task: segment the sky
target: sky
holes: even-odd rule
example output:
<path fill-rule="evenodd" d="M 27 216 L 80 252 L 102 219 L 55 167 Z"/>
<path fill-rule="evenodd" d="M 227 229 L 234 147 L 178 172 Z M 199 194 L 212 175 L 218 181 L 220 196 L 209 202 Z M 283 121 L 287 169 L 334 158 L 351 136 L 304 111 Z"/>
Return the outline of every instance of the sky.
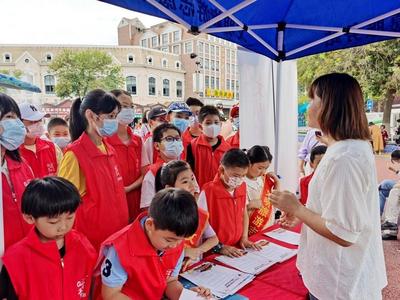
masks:
<path fill-rule="evenodd" d="M 90 45 L 117 45 L 117 27 L 120 21 L 123 17 L 132 18 L 138 17 L 146 27 L 162 22 L 164 20 L 131 11 L 115 6 L 95 0 L 0 0 L 0 44 L 67 44 Z"/>

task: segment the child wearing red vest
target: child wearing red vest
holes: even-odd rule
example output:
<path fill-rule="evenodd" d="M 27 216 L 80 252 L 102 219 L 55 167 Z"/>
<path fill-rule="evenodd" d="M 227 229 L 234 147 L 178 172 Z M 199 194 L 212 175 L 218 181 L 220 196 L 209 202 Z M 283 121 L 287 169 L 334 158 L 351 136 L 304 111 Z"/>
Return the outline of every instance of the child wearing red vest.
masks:
<path fill-rule="evenodd" d="M 157 189 L 156 184 L 156 177 L 157 173 L 164 163 L 174 160 L 179 159 L 183 150 L 183 146 L 181 138 L 181 133 L 179 129 L 170 123 L 163 123 L 154 129 L 153 136 L 154 147 L 158 154 L 158 158 L 156 162 L 151 165 L 144 177 L 141 192 L 140 209 L 148 209 Z"/>
<path fill-rule="evenodd" d="M 198 213 L 194 197 L 189 192 L 179 189 L 164 189 L 156 194 L 151 203 L 148 213 L 144 212 L 132 223 L 103 242 L 102 253 L 105 257 L 101 267 L 102 287 L 102 295 L 104 300 L 115 299 L 161 299 L 164 295 L 169 299 L 178 299 L 183 289 L 182 284 L 177 280 L 184 256 L 183 253 L 184 239 L 194 234 L 198 226 Z M 195 288 L 202 296 L 209 296 L 210 291 L 202 288 Z"/>
<path fill-rule="evenodd" d="M 320 146 L 316 146 L 311 150 L 310 159 L 310 166 L 313 170 L 313 172 L 309 175 L 301 178 L 299 186 L 300 186 L 299 191 L 300 189 L 300 202 L 304 205 L 306 205 L 308 197 L 308 188 L 316 169 L 324 155 L 326 153 L 327 147 L 323 145 L 318 145 Z"/>
<path fill-rule="evenodd" d="M 116 153 L 116 159 L 123 179 L 129 210 L 129 219 L 131 223 L 134 220 L 140 212 L 140 199 L 141 191 L 140 189 L 143 179 L 141 172 L 141 167 L 142 141 L 140 137 L 133 134 L 132 128 L 128 125 L 133 122 L 135 114 L 132 98 L 128 92 L 121 90 L 115 90 L 111 91 L 120 103 L 122 108 L 117 117 L 118 123 L 118 132 L 110 137 L 106 138 L 107 142 L 112 145 Z"/>
<path fill-rule="evenodd" d="M 27 300 L 53 299 L 58 300 L 66 299 L 71 300 L 88 299 L 91 285 L 91 278 L 96 260 L 96 252 L 84 235 L 72 229 L 75 217 L 75 213 L 81 201 L 77 189 L 67 180 L 57 177 L 48 177 L 31 181 L 23 195 L 22 204 L 22 210 L 25 221 L 35 226 L 26 237 L 8 249 L 3 258 L 4 266 L 1 273 L 1 291 L 0 298 Z"/>
<path fill-rule="evenodd" d="M 199 207 L 209 212 L 209 222 L 216 233 L 220 243 L 213 251 L 230 256 L 241 256 L 244 252 L 241 250 L 249 247 L 259 249 L 258 245 L 248 240 L 248 230 L 249 220 L 246 208 L 246 185 L 244 181 L 249 165 L 249 160 L 246 154 L 240 149 L 231 149 L 226 152 L 222 158 L 218 174 L 215 176 L 214 180 L 204 185 L 198 201 Z M 236 245 L 243 249 L 235 248 Z"/>
<path fill-rule="evenodd" d="M 189 126 L 182 134 L 182 139 L 184 147 L 184 152 L 182 158 L 186 160 L 186 153 L 187 147 L 191 142 L 194 139 L 200 136 L 202 132 L 202 130 L 199 123 L 199 114 L 200 110 L 204 105 L 199 99 L 191 97 L 189 97 L 186 101 L 186 103 L 189 107 L 192 114 L 189 118 Z"/>
<path fill-rule="evenodd" d="M 2 194 L 3 217 L 4 223 L 4 240 L 6 249 L 26 236 L 32 226 L 24 221 L 21 211 L 21 198 L 26 186 L 34 177 L 31 169 L 23 158 L 21 158 L 18 148 L 24 142 L 26 131 L 24 124 L 20 121 L 20 111 L 15 101 L 10 97 L 4 94 L 0 93 L 0 133 L 1 155 Z"/>
<path fill-rule="evenodd" d="M 224 139 L 220 134 L 221 128 L 221 124 L 220 115 L 218 110 L 215 106 L 206 105 L 201 108 L 199 114 L 199 121 L 201 124 L 203 132 L 199 137 L 191 141 L 191 143 L 187 148 L 187 157 L 186 159 L 194 171 L 196 178 L 201 189 L 205 183 L 213 180 L 218 171 L 221 159 L 225 152 L 231 148 L 229 144 Z"/>
<path fill-rule="evenodd" d="M 45 129 L 42 120 L 46 115 L 40 111 L 38 107 L 32 104 L 26 103 L 20 105 L 21 118 L 27 130 L 24 144 L 20 148 L 20 152 L 22 156 L 27 162 L 31 168 L 36 178 L 40 178 L 57 174 L 58 163 L 62 160 L 62 152 L 60 148 L 56 147 L 54 143 L 50 141 L 40 138 L 45 134 Z"/>
<path fill-rule="evenodd" d="M 83 201 L 77 212 L 75 228 L 85 234 L 97 251 L 102 242 L 109 236 L 127 225 L 129 218 L 128 209 L 123 180 L 116 158 L 115 151 L 105 138 L 114 135 L 118 128 L 118 122 L 116 118 L 121 106 L 113 94 L 98 89 L 90 92 L 82 100 L 78 98 L 73 103 L 71 108 L 70 129 L 73 143 L 68 146 L 60 166 L 59 175 L 71 181 L 78 189 Z"/>
<path fill-rule="evenodd" d="M 202 255 L 210 250 L 218 244 L 218 238 L 208 221 L 209 217 L 208 212 L 198 207 L 199 225 L 194 235 L 193 235 L 185 240 L 185 260 L 183 268 L 183 272 L 191 264 L 198 261 L 202 258 Z M 160 182 L 160 188 L 166 188 L 171 187 L 180 188 L 189 192 L 193 195 L 198 192 L 198 186 L 193 173 L 188 163 L 180 160 L 175 160 L 168 163 L 162 167 L 159 178 Z"/>

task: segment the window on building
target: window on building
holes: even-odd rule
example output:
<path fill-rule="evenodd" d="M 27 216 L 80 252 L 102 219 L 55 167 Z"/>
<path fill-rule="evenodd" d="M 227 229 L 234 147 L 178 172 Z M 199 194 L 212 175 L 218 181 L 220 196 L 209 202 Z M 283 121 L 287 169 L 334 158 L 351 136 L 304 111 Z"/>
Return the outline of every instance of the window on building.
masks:
<path fill-rule="evenodd" d="M 203 42 L 199 42 L 198 45 L 198 50 L 199 54 L 203 54 L 204 48 L 204 43 Z"/>
<path fill-rule="evenodd" d="M 163 96 L 168 97 L 169 97 L 170 93 L 170 81 L 168 79 L 164 79 L 163 82 Z"/>
<path fill-rule="evenodd" d="M 136 77 L 134 76 L 129 76 L 127 77 L 126 78 L 126 89 L 129 93 L 133 95 L 137 95 L 137 86 Z"/>
<path fill-rule="evenodd" d="M 152 46 L 153 48 L 158 47 L 158 36 L 154 36 L 151 38 L 152 44 Z"/>
<path fill-rule="evenodd" d="M 209 44 L 205 43 L 204 45 L 205 49 L 205 54 L 209 54 Z"/>
<path fill-rule="evenodd" d="M 182 98 L 183 96 L 183 86 L 182 81 L 177 81 L 176 84 L 176 97 L 178 98 Z"/>
<path fill-rule="evenodd" d="M 45 92 L 47 94 L 54 94 L 55 90 L 55 77 L 52 75 L 46 75 L 45 77 L 44 75 Z"/>
<path fill-rule="evenodd" d="M 3 59 L 4 62 L 6 63 L 10 63 L 12 60 L 11 54 L 7 53 L 5 53 Z"/>
<path fill-rule="evenodd" d="M 205 76 L 205 88 L 209 88 L 210 87 L 210 83 L 209 76 Z"/>
<path fill-rule="evenodd" d="M 175 64 L 176 69 L 178 69 L 178 71 L 181 67 L 181 63 L 178 61 L 176 61 Z"/>
<path fill-rule="evenodd" d="M 215 60 L 211 60 L 211 70 L 214 71 L 215 71 Z"/>
<path fill-rule="evenodd" d="M 180 45 L 174 45 L 173 48 L 173 53 L 176 54 L 180 55 Z"/>
<path fill-rule="evenodd" d="M 213 45 L 210 46 L 211 50 L 211 56 L 214 56 L 215 54 L 215 46 Z"/>
<path fill-rule="evenodd" d="M 163 68 L 167 68 L 168 66 L 168 60 L 166 59 L 162 59 L 162 66 Z"/>
<path fill-rule="evenodd" d="M 226 53 L 225 58 L 227 62 L 230 62 L 230 50 L 228 49 L 226 49 Z"/>
<path fill-rule="evenodd" d="M 52 60 L 52 54 L 48 53 L 47 55 L 46 53 L 46 62 L 51 62 Z"/>
<path fill-rule="evenodd" d="M 219 65 L 220 63 L 218 59 L 215 64 L 215 67 L 216 71 L 219 71 L 220 69 Z"/>
<path fill-rule="evenodd" d="M 212 75 L 211 80 L 211 89 L 215 89 L 215 79 Z"/>
<path fill-rule="evenodd" d="M 206 58 L 204 61 L 204 66 L 205 70 L 209 70 L 209 59 Z"/>
<path fill-rule="evenodd" d="M 218 46 L 217 45 L 215 49 L 216 55 L 217 59 L 220 55 L 220 47 Z"/>
<path fill-rule="evenodd" d="M 174 31 L 173 34 L 173 42 L 177 42 L 181 40 L 180 31 Z"/>
<path fill-rule="evenodd" d="M 228 62 L 226 65 L 226 72 L 229 73 L 230 73 L 231 69 L 230 71 L 230 65 Z"/>
<path fill-rule="evenodd" d="M 128 63 L 134 63 L 135 61 L 134 56 L 130 54 L 127 56 L 127 59 Z"/>
<path fill-rule="evenodd" d="M 167 45 L 169 41 L 168 40 L 168 33 L 165 33 L 161 35 L 161 41 L 162 45 Z"/>
<path fill-rule="evenodd" d="M 235 80 L 231 80 L 231 90 L 234 91 L 235 89 Z"/>
<path fill-rule="evenodd" d="M 148 92 L 149 96 L 155 96 L 156 94 L 156 79 L 153 77 L 149 77 L 148 82 Z"/>
<path fill-rule="evenodd" d="M 220 89 L 220 78 L 218 77 L 215 78 L 216 82 L 215 83 L 216 89 Z"/>
<path fill-rule="evenodd" d="M 147 48 L 147 39 L 143 39 L 142 41 L 141 39 L 141 46 Z"/>
<path fill-rule="evenodd" d="M 148 56 L 147 59 L 147 64 L 152 65 L 153 65 L 153 60 L 152 56 Z"/>
<path fill-rule="evenodd" d="M 200 63 L 199 68 L 202 69 L 204 68 L 204 59 L 202 58 L 199 59 Z"/>
<path fill-rule="evenodd" d="M 230 90 L 230 80 L 228 79 L 226 79 L 226 90 Z"/>
<path fill-rule="evenodd" d="M 188 41 L 190 42 L 185 42 L 184 46 L 184 50 L 185 54 L 191 54 L 193 51 L 192 41 Z"/>
<path fill-rule="evenodd" d="M 161 51 L 166 52 L 168 53 L 169 51 L 168 47 L 163 47 L 162 46 Z"/>

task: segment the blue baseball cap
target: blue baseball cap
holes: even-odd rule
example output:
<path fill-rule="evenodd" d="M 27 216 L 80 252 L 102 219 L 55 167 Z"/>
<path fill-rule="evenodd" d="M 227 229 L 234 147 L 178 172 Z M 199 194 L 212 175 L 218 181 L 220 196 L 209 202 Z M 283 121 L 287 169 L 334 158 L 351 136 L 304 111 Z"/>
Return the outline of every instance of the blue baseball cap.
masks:
<path fill-rule="evenodd" d="M 180 112 L 187 113 L 190 117 L 192 114 L 192 113 L 188 105 L 184 102 L 172 102 L 168 108 L 168 113 L 173 112 Z"/>

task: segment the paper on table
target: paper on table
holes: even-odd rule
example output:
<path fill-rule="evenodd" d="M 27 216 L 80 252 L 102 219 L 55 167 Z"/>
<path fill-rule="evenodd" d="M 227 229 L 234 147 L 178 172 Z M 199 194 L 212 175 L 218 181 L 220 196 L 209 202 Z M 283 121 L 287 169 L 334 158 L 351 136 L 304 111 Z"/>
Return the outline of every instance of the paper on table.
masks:
<path fill-rule="evenodd" d="M 211 290 L 212 294 L 220 298 L 223 298 L 234 294 L 243 287 L 249 283 L 254 279 L 254 276 L 250 274 L 246 274 L 242 272 L 217 265 L 210 263 L 204 263 L 196 268 L 187 272 L 179 274 L 184 278 L 190 281 L 196 285 L 205 287 Z"/>
<path fill-rule="evenodd" d="M 236 257 L 232 258 L 227 256 L 219 256 L 215 258 L 217 260 L 225 264 L 235 268 L 243 272 L 256 275 L 264 271 L 275 263 L 275 261 L 266 258 L 258 255 L 253 250 L 251 253 L 249 252 L 240 257 Z"/>
<path fill-rule="evenodd" d="M 295 245 L 299 245 L 300 239 L 300 234 L 290 231 L 280 228 L 278 228 L 274 230 L 269 232 L 264 233 L 264 235 L 268 236 L 275 239 L 291 244 Z"/>
<path fill-rule="evenodd" d="M 180 296 L 179 300 L 202 300 L 206 299 L 200 296 L 195 292 L 191 290 L 187 289 L 184 288 Z"/>
<path fill-rule="evenodd" d="M 268 243 L 267 245 L 263 246 L 261 250 L 257 251 L 258 250 L 248 250 L 248 252 L 258 256 L 263 257 L 269 260 L 276 262 L 282 262 L 287 260 L 293 257 L 297 254 L 298 250 L 294 249 L 290 249 L 273 243 Z"/>

